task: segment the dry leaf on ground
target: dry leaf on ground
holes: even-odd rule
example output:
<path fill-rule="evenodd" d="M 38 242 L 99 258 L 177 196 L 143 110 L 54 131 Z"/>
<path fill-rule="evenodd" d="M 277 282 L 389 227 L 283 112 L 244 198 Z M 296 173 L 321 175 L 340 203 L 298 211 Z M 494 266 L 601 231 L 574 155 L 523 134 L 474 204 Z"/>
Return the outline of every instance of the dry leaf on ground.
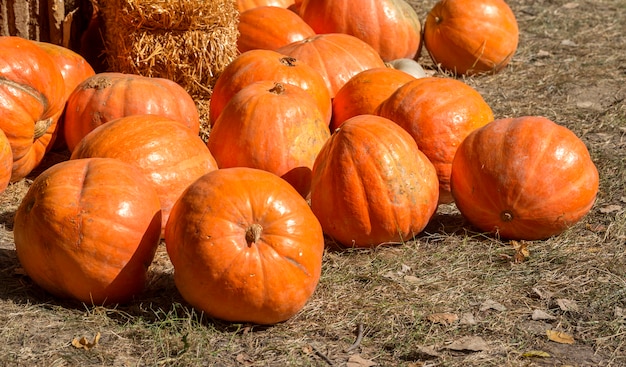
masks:
<path fill-rule="evenodd" d="M 366 359 L 357 354 L 350 356 L 347 363 L 347 367 L 369 367 L 377 365 L 376 363 L 371 360 Z"/>
<path fill-rule="evenodd" d="M 449 325 L 459 320 L 459 316 L 453 313 L 443 312 L 445 313 L 434 313 L 430 315 L 426 318 L 433 323 L 437 323 L 447 325 Z"/>
<path fill-rule="evenodd" d="M 456 351 L 469 351 L 474 352 L 483 351 L 488 349 L 488 345 L 481 337 L 475 336 L 468 336 L 457 340 L 453 342 L 445 348 Z"/>
<path fill-rule="evenodd" d="M 553 330 L 546 330 L 546 334 L 549 340 L 559 343 L 564 344 L 574 344 L 574 338 L 570 335 L 564 332 L 557 331 Z"/>
<path fill-rule="evenodd" d="M 552 356 L 548 353 L 544 351 L 538 350 L 531 350 L 522 354 L 523 357 L 530 358 L 538 358 L 536 357 L 544 358 L 548 358 Z"/>
<path fill-rule="evenodd" d="M 97 345 L 99 341 L 101 336 L 100 332 L 97 332 L 97 333 L 92 341 L 87 340 L 87 338 L 83 336 L 84 337 L 78 338 L 74 338 L 71 343 L 76 348 L 89 350 Z"/>
<path fill-rule="evenodd" d="M 503 305 L 495 301 L 491 300 L 487 300 L 481 304 L 480 309 L 481 312 L 491 309 L 498 311 L 506 311 L 506 307 Z"/>
<path fill-rule="evenodd" d="M 557 299 L 556 302 L 559 307 L 562 311 L 569 312 L 567 311 L 574 312 L 578 312 L 579 308 L 576 302 L 572 300 L 566 299 Z"/>
<path fill-rule="evenodd" d="M 532 320 L 552 320 L 556 319 L 556 317 L 551 315 L 544 311 L 537 309 L 535 309 L 532 314 L 532 317 L 531 315 Z"/>

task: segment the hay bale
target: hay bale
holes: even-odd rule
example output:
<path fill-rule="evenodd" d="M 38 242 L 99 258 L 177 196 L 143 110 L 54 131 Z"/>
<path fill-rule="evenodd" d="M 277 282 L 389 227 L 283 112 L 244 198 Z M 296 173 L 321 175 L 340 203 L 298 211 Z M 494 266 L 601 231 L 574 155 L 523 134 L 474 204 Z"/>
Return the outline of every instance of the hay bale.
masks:
<path fill-rule="evenodd" d="M 105 50 L 108 66 L 111 71 L 139 74 L 144 76 L 165 78 L 175 81 L 188 91 L 195 100 L 209 100 L 213 86 L 221 71 L 238 55 L 237 46 L 239 15 L 235 0 L 98 0 L 98 5 L 104 19 L 105 29 Z"/>

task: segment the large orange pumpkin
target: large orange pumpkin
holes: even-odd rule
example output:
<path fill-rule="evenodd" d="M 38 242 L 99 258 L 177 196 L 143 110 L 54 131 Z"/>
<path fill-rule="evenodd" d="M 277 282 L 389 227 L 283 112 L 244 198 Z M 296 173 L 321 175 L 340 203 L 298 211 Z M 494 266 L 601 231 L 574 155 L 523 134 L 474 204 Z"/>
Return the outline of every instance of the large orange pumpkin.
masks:
<path fill-rule="evenodd" d="M 284 55 L 272 50 L 255 49 L 241 54 L 225 67 L 214 85 L 210 104 L 209 117 L 212 126 L 221 113 L 224 107 L 233 96 L 244 87 L 256 81 L 268 80 L 296 85 L 309 93 L 316 101 L 326 123 L 330 122 L 332 111 L 330 93 L 326 85 L 325 79 L 320 75 L 318 71 L 296 58 Z"/>
<path fill-rule="evenodd" d="M 83 56 L 65 47 L 47 42 L 39 42 L 35 41 L 36 44 L 49 54 L 59 69 L 63 77 L 65 86 L 64 103 L 65 104 L 70 95 L 79 84 L 91 76 L 95 75 L 95 71 Z M 54 138 L 53 149 L 58 150 L 64 149 L 66 146 L 63 132 L 64 128 L 64 113 L 59 118 Z"/>
<path fill-rule="evenodd" d="M 436 168 L 440 184 L 439 203 L 449 203 L 453 201 L 450 191 L 450 173 L 452 163 L 457 147 L 470 132 L 492 121 L 494 117 L 492 110 L 480 94 L 473 88 L 459 80 L 449 78 L 427 77 L 417 79 L 405 84 L 399 88 L 386 100 L 381 103 L 376 110 L 376 114 L 390 119 L 408 131 L 415 140 L 419 148 L 430 160 Z"/>
<path fill-rule="evenodd" d="M 242 13 L 248 10 L 263 6 L 273 6 L 285 8 L 288 8 L 294 4 L 294 0 L 237 0 L 237 7 L 240 13 Z"/>
<path fill-rule="evenodd" d="M 378 67 L 385 67 L 385 63 L 375 49 L 365 42 L 351 35 L 340 33 L 327 33 L 313 36 L 303 40 L 294 42 L 279 48 L 276 51 L 293 57 L 311 66 L 320 73 L 326 82 L 331 98 L 335 96 L 339 89 L 352 77 L 362 71 Z"/>
<path fill-rule="evenodd" d="M 145 285 L 148 267 L 152 261 L 160 238 L 161 214 L 158 194 L 135 166 L 108 157 L 65 161 L 48 168 L 36 178 L 16 211 L 14 223 L 14 237 L 17 256 L 27 275 L 37 284 L 55 296 L 97 305 L 127 302 L 135 295 L 142 291 Z"/>
<path fill-rule="evenodd" d="M 481 230 L 494 233 L 503 238 L 530 240 L 544 239 L 560 233 L 575 224 L 588 213 L 595 201 L 598 190 L 599 180 L 598 172 L 584 143 L 570 130 L 544 117 L 534 116 L 499 119 L 469 134 L 459 147 L 452 165 L 451 189 L 459 211 L 474 225 Z"/>
<path fill-rule="evenodd" d="M 64 132 L 67 145 L 71 152 L 85 135 L 98 126 L 115 119 L 125 116 L 147 114 L 158 115 L 178 121 L 189 128 L 193 133 L 198 134 L 200 126 L 198 110 L 193 99 L 182 86 L 168 79 L 112 72 L 106 72 L 97 74 L 81 82 L 68 99 L 65 117 L 65 127 Z"/>
<path fill-rule="evenodd" d="M 374 114 L 379 105 L 401 86 L 416 78 L 402 71 L 388 67 L 383 68 L 374 68 L 363 71 L 352 77 L 338 92 L 332 102 L 333 112 L 330 127 L 332 132 L 342 123 L 349 118 L 362 114 Z"/>
<path fill-rule="evenodd" d="M 409 240 L 424 229 L 437 208 L 438 186 L 436 171 L 428 159 L 418 148 L 413 138 L 402 128 L 390 120 L 374 115 L 358 115 L 347 120 L 336 130 L 320 152 L 314 164 L 311 188 L 311 208 L 319 220 L 325 233 L 342 245 L 348 247 L 373 247 L 381 244 L 398 243 Z"/>
<path fill-rule="evenodd" d="M 316 103 L 308 93 L 298 86 L 267 81 L 259 81 L 246 86 L 233 97 L 225 107 L 212 129 L 207 144 L 220 168 L 235 167 L 248 167 L 260 169 L 273 173 L 285 179 L 304 197 L 309 196 L 311 180 L 311 170 L 317 154 L 330 135 L 328 126 Z"/>
<path fill-rule="evenodd" d="M 314 292 L 320 278 L 324 243 L 322 228 L 307 203 L 288 183 L 276 176 L 262 170 L 241 167 L 220 169 L 207 174 L 192 183 L 175 204 L 166 227 L 165 238 L 167 251 L 174 267 L 174 279 L 179 292 L 192 305 L 213 317 L 229 321 L 271 324 L 287 320 L 301 310 Z"/>
<path fill-rule="evenodd" d="M 7 188 L 10 181 L 12 169 L 13 160 L 10 143 L 8 139 L 2 130 L 0 130 L 0 195 Z"/>
<path fill-rule="evenodd" d="M 519 32 L 517 21 L 515 16 L 511 9 L 504 0 L 473 0 L 470 5 L 466 0 L 439 0 L 428 14 L 424 26 L 424 44 L 433 61 L 445 69 L 458 74 L 497 73 L 509 63 L 518 46 Z"/>
<path fill-rule="evenodd" d="M 113 120 L 94 129 L 83 138 L 72 152 L 71 159 L 99 157 L 104 158 L 116 158 L 139 167 L 149 182 L 154 186 L 160 199 L 162 211 L 162 228 L 164 228 L 172 206 L 188 185 L 203 175 L 218 168 L 217 163 L 207 147 L 200 137 L 189 129 L 178 122 L 165 117 L 154 115 L 133 115 Z"/>
<path fill-rule="evenodd" d="M 305 39 L 316 34 L 315 32 L 302 18 L 292 11 L 285 8 L 273 6 L 260 6 L 246 11 L 240 14 L 238 26 L 239 34 L 237 41 L 238 51 L 243 52 L 255 49 L 263 49 L 274 50 L 287 44 Z"/>
<path fill-rule="evenodd" d="M 411 5 L 404 0 L 303 0 L 299 9 L 300 15 L 312 28 L 317 33 L 344 33 L 357 37 L 371 46 L 379 53 L 383 60 L 388 61 L 400 58 L 414 58 L 420 49 L 421 41 L 421 26 L 418 15 Z"/>
<path fill-rule="evenodd" d="M 33 42 L 20 37 L 0 36 L 0 102 L 0 130 L 4 131 L 11 145 L 13 160 L 11 181 L 17 181 L 28 175 L 41 161 L 52 143 L 58 119 L 63 110 L 65 102 L 64 95 L 65 88 L 63 76 L 50 56 Z"/>

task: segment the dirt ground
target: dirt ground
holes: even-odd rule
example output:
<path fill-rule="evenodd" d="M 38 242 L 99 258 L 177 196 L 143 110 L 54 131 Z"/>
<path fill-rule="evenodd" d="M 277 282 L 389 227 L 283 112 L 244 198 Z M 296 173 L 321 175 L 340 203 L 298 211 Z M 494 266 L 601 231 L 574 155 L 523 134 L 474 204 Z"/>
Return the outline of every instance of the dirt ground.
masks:
<path fill-rule="evenodd" d="M 529 256 L 520 262 L 513 261 L 516 245 L 478 232 L 469 226 L 453 205 L 442 205 L 426 230 L 412 242 L 368 251 L 338 250 L 329 245 L 324 257 L 322 279 L 312 299 L 296 317 L 273 327 L 227 323 L 200 315 L 179 296 L 172 279 L 173 270 L 162 245 L 157 253 L 146 292 L 129 304 L 106 308 L 57 300 L 32 283 L 22 270 L 16 256 L 12 235 L 13 215 L 36 173 L 68 157 L 64 152 L 51 153 L 45 163 L 27 179 L 13 184 L 0 196 L 0 366 L 449 366 L 626 366 L 626 2 L 622 0 L 510 0 L 521 30 L 519 47 L 509 66 L 497 75 L 462 79 L 482 93 L 498 118 L 540 114 L 571 129 L 585 142 L 600 173 L 600 193 L 592 210 L 577 226 L 549 240 L 528 242 Z M 410 1 L 423 19 L 435 0 Z M 424 51 L 419 61 L 428 69 L 434 67 Z M 72 340 L 83 338 L 83 349 L 72 345 Z"/>

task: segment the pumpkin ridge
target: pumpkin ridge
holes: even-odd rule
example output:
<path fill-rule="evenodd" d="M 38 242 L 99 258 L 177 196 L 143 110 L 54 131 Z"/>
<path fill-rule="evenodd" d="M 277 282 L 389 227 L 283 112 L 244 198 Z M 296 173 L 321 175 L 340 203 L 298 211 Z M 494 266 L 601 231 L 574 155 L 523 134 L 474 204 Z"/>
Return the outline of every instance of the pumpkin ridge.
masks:
<path fill-rule="evenodd" d="M 47 97 L 42 93 L 38 91 L 34 88 L 28 85 L 23 84 L 9 79 L 5 77 L 0 75 L 0 85 L 7 85 L 8 87 L 17 89 L 29 95 L 35 99 L 41 102 L 43 106 L 43 110 L 42 115 L 44 115 L 48 112 L 49 106 L 49 101 Z"/>

